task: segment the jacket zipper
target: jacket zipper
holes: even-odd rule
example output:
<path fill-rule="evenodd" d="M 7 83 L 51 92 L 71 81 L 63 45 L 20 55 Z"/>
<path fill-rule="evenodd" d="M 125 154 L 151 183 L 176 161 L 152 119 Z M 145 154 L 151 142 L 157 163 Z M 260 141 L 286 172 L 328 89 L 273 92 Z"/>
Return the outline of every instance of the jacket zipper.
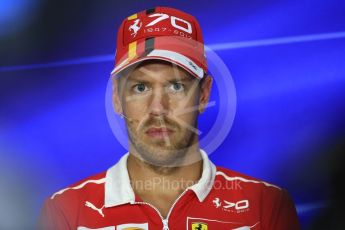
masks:
<path fill-rule="evenodd" d="M 135 201 L 130 203 L 133 204 L 144 204 L 149 206 L 155 210 L 158 214 L 160 217 L 163 224 L 163 230 L 169 230 L 168 221 L 171 213 L 174 207 L 180 198 L 185 194 L 188 189 L 186 190 L 178 196 L 178 197 L 174 202 L 170 209 L 169 210 L 168 215 L 167 213 L 167 217 L 165 220 L 159 210 L 154 206 L 152 204 L 145 202 L 137 202 Z"/>

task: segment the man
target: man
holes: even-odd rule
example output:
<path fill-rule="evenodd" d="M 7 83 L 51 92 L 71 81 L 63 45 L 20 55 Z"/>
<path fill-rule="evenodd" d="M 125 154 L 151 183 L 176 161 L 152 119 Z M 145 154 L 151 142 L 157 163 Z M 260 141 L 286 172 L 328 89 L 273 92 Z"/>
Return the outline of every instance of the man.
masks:
<path fill-rule="evenodd" d="M 119 162 L 105 172 L 77 183 L 52 195 L 45 204 L 41 218 L 41 228 L 46 229 L 168 229 L 191 229 L 195 230 L 220 229 L 300 229 L 295 209 L 286 191 L 274 185 L 216 166 L 208 159 L 208 155 L 199 147 L 197 127 L 197 118 L 207 105 L 211 90 L 212 80 L 207 74 L 207 67 L 201 30 L 195 18 L 183 12 L 168 7 L 157 7 L 133 15 L 124 20 L 118 32 L 117 48 L 115 68 L 112 73 L 113 81 L 113 100 L 115 111 L 125 119 L 129 141 L 129 152 L 122 157 Z"/>

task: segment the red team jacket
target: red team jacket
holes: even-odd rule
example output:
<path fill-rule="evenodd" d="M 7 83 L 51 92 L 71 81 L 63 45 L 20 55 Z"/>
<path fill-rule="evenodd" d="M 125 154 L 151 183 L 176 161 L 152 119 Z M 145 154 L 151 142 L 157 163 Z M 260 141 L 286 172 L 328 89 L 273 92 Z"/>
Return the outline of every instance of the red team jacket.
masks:
<path fill-rule="evenodd" d="M 40 219 L 40 229 L 77 230 L 97 229 L 102 230 L 147 229 L 153 230 L 157 229 L 198 230 L 250 230 L 293 230 L 300 229 L 296 212 L 294 205 L 286 191 L 276 186 L 227 169 L 215 166 L 208 158 L 207 154 L 202 151 L 203 163 L 203 171 L 200 180 L 181 194 L 170 209 L 168 216 L 164 219 L 156 208 L 150 204 L 142 201 L 139 197 L 135 195 L 131 186 L 127 168 L 128 153 L 121 158 L 118 163 L 105 172 L 91 177 L 54 194 L 45 202 Z"/>

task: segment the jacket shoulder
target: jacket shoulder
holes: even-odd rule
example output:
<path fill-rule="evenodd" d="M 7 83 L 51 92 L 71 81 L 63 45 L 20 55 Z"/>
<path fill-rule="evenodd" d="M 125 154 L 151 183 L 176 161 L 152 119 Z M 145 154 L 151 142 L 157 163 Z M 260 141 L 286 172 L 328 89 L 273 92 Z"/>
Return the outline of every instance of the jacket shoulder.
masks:
<path fill-rule="evenodd" d="M 99 190 L 104 187 L 106 172 L 101 172 L 103 173 L 96 174 L 81 180 L 69 186 L 54 193 L 50 198 L 52 200 L 58 199 L 57 200 L 69 197 L 84 197 L 91 193 L 95 193 L 95 191 Z"/>
<path fill-rule="evenodd" d="M 279 187 L 279 186 L 251 176 L 238 172 L 222 167 L 217 166 L 216 176 L 216 180 L 219 180 L 225 183 L 227 183 L 231 182 L 235 183 L 235 182 L 245 187 L 245 188 L 262 189 L 275 190 L 279 191 L 283 189 Z"/>

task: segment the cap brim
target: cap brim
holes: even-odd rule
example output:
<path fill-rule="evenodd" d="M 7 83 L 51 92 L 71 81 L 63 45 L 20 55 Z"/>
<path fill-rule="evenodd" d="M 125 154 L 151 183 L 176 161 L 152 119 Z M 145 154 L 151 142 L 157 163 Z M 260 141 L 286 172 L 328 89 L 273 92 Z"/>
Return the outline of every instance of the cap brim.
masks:
<path fill-rule="evenodd" d="M 123 61 L 115 67 L 111 73 L 112 76 L 117 75 L 122 71 L 133 65 L 138 64 L 143 61 L 148 60 L 161 60 L 169 62 L 177 65 L 182 68 L 188 72 L 192 75 L 200 79 L 203 78 L 204 74 L 204 70 L 189 58 L 181 54 L 171 51 L 167 50 L 155 49 L 150 52 L 144 56 L 130 60 L 127 59 Z"/>

